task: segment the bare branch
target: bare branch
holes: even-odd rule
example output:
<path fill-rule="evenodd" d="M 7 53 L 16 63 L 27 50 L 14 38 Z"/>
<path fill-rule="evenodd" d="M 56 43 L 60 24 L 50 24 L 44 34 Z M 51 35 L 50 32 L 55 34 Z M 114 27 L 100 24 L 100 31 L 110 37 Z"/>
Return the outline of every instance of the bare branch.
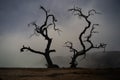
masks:
<path fill-rule="evenodd" d="M 51 16 L 52 18 L 53 29 L 56 31 L 58 31 L 58 33 L 62 31 L 58 28 L 56 28 L 56 26 L 55 22 L 57 22 L 57 20 L 54 16 L 54 15 L 51 14 L 51 15 L 47 15 L 50 17 Z"/>
<path fill-rule="evenodd" d="M 93 9 L 88 11 L 88 15 L 87 15 L 83 13 L 81 8 L 75 7 L 74 8 L 67 10 L 73 12 L 75 16 L 76 14 L 78 17 L 82 17 L 87 23 L 88 24 L 83 30 L 80 34 L 79 36 L 79 40 L 81 45 L 83 49 L 79 51 L 77 51 L 77 50 L 73 48 L 73 44 L 70 42 L 66 42 L 66 47 L 68 47 L 72 53 L 73 52 L 75 51 L 73 50 L 76 50 L 76 54 L 75 52 L 73 56 L 72 58 L 71 65 L 72 67 L 76 67 L 75 63 L 76 59 L 78 56 L 82 56 L 83 54 L 83 58 L 81 60 L 85 58 L 86 57 L 86 53 L 90 50 L 94 48 L 105 48 L 106 45 L 102 43 L 98 44 L 100 45 L 94 46 L 94 44 L 91 40 L 91 39 L 93 35 L 94 34 L 99 32 L 97 31 L 95 31 L 95 26 L 99 26 L 99 24 L 93 24 L 92 26 L 92 22 L 88 19 L 89 17 L 90 16 L 96 14 L 100 14 L 100 13 Z M 89 34 L 86 36 L 85 37 L 84 39 L 84 35 L 86 35 L 86 33 L 89 29 L 90 30 Z M 90 45 L 87 49 L 87 44 L 86 46 L 85 42 L 89 43 Z"/>
<path fill-rule="evenodd" d="M 72 52 L 76 54 L 77 53 L 79 52 L 74 48 L 73 47 L 73 43 L 69 41 L 68 41 L 66 42 L 65 43 L 65 47 L 67 47 L 71 50 L 69 51 Z"/>
<path fill-rule="evenodd" d="M 93 33 L 97 33 L 99 32 L 95 31 L 94 32 L 95 26 L 99 26 L 99 24 L 93 24 L 91 29 L 89 35 L 84 38 L 87 38 L 88 43 L 91 37 L 92 37 Z"/>
<path fill-rule="evenodd" d="M 49 26 L 53 25 L 53 28 L 54 30 L 60 32 L 58 31 L 62 31 L 60 29 L 56 28 L 56 24 L 54 24 L 58 21 L 57 20 L 53 14 L 48 14 L 48 12 L 45 8 L 41 6 L 40 8 L 46 13 L 46 17 L 43 25 L 41 27 L 40 25 L 40 30 L 39 30 L 41 33 L 46 39 L 49 38 L 48 35 L 47 33 L 46 35 L 48 27 L 51 27 Z M 52 20 L 48 25 L 48 19 L 51 18 Z"/>
<path fill-rule="evenodd" d="M 40 6 L 40 10 L 41 8 L 45 13 L 47 17 L 47 13 L 48 14 L 46 9 L 42 6 Z"/>
<path fill-rule="evenodd" d="M 24 52 L 24 50 L 29 50 L 31 52 L 44 55 L 44 53 L 39 51 L 34 50 L 29 47 L 25 47 L 23 44 L 23 47 L 19 50 L 22 52 Z"/>
<path fill-rule="evenodd" d="M 49 50 L 49 53 L 53 52 L 57 52 L 56 51 L 54 48 L 53 50 Z"/>
<path fill-rule="evenodd" d="M 30 23 L 29 22 L 28 27 L 30 26 L 34 26 L 35 28 L 39 28 L 39 27 L 36 23 L 36 21 L 34 21 Z"/>
<path fill-rule="evenodd" d="M 30 38 L 35 35 L 35 36 L 39 36 L 39 35 L 36 31 L 36 30 L 33 31 L 35 32 L 28 37 Z"/>
<path fill-rule="evenodd" d="M 86 38 L 88 39 L 86 40 L 89 44 L 90 42 L 90 47 L 86 49 L 86 52 L 92 49 L 93 48 L 99 48 L 97 49 L 102 48 L 104 47 L 104 45 L 103 43 L 99 43 L 101 44 L 97 46 L 94 46 L 93 42 L 90 40 L 93 34 L 93 33 L 97 33 L 95 30 L 94 32 L 95 26 L 99 26 L 99 24 L 93 24 L 89 34 Z"/>
<path fill-rule="evenodd" d="M 50 50 L 52 49 L 50 49 L 52 42 L 52 38 L 50 38 L 48 34 L 50 34 L 48 32 L 48 28 L 52 25 L 53 25 L 53 29 L 56 31 L 60 30 L 56 28 L 56 26 L 55 22 L 57 22 L 57 20 L 53 14 L 49 14 L 49 10 L 48 12 L 43 6 L 40 6 L 40 10 L 41 8 L 45 13 L 45 19 L 42 25 L 40 26 L 39 27 L 36 23 L 36 21 L 35 21 L 27 25 L 30 26 L 32 25 L 35 29 L 34 28 L 34 33 L 30 36 L 32 36 L 37 33 L 37 34 L 41 34 L 45 39 L 46 41 L 47 39 L 46 49 L 45 47 L 45 52 L 37 51 L 33 49 L 29 48 L 31 47 L 25 47 L 23 44 L 23 47 L 19 50 L 22 52 L 25 50 L 27 50 L 31 52 L 44 55 L 45 58 L 47 62 L 48 66 L 48 67 L 53 68 L 58 68 L 58 66 L 54 64 L 53 63 L 51 59 L 49 54 L 52 52 L 56 52 L 55 49 Z M 50 18 L 51 21 L 49 21 Z"/>
<path fill-rule="evenodd" d="M 102 13 L 95 11 L 97 10 L 91 9 L 93 10 L 89 10 L 88 13 L 88 17 L 95 14 L 100 14 Z"/>
<path fill-rule="evenodd" d="M 69 11 L 73 11 L 71 12 L 76 13 L 74 14 L 82 17 L 86 17 L 87 19 L 87 16 L 82 13 L 82 9 L 77 7 L 74 7 L 74 8 L 67 10 Z"/>
<path fill-rule="evenodd" d="M 68 41 L 66 42 L 65 43 L 65 47 L 72 48 L 73 47 L 73 43 L 69 41 Z"/>
<path fill-rule="evenodd" d="M 86 21 L 88 23 L 88 27 L 87 25 L 81 33 L 80 32 L 79 39 L 84 51 L 86 50 L 85 44 L 83 43 L 84 41 L 82 39 L 83 36 L 87 30 L 88 29 L 90 28 L 91 24 L 92 23 L 88 20 L 88 16 L 86 16 L 86 15 L 82 13 L 81 8 L 76 7 L 68 10 L 70 11 L 74 11 L 74 13 L 77 12 L 77 15 L 83 17 Z"/>

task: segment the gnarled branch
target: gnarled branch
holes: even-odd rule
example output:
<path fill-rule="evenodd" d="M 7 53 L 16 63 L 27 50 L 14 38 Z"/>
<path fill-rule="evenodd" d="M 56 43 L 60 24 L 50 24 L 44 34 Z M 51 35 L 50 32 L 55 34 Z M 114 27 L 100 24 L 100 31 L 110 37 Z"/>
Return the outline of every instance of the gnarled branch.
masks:
<path fill-rule="evenodd" d="M 92 9 L 88 11 L 88 17 L 95 14 L 100 14 L 102 13 L 95 11 L 97 10 Z"/>
<path fill-rule="evenodd" d="M 87 25 L 80 34 L 79 36 L 79 40 L 82 47 L 82 50 L 77 51 L 74 47 L 73 49 L 73 44 L 71 42 L 67 42 L 66 43 L 66 47 L 68 47 L 72 53 L 73 51 L 74 53 L 74 54 L 72 58 L 71 65 L 71 66 L 74 65 L 73 67 L 76 67 L 76 65 L 74 64 L 78 56 L 84 55 L 83 60 L 86 56 L 86 53 L 90 50 L 94 48 L 97 48 L 95 49 L 100 48 L 105 48 L 106 44 L 102 43 L 98 44 L 100 45 L 95 46 L 93 42 L 91 41 L 91 37 L 94 35 L 92 34 L 99 33 L 93 29 L 95 29 L 95 26 L 99 26 L 99 24 L 93 24 L 92 26 L 92 22 L 88 19 L 91 15 L 97 14 L 101 14 L 100 13 L 93 9 L 88 11 L 88 15 L 87 15 L 83 13 L 81 8 L 75 7 L 71 9 L 68 10 L 71 11 L 75 14 L 73 15 L 76 15 L 83 18 L 87 23 Z M 86 32 L 90 29 L 90 31 L 88 35 L 88 36 L 85 37 L 87 39 L 85 40 L 84 41 L 84 35 L 86 35 Z M 88 48 L 87 45 L 84 43 L 86 42 L 90 44 L 90 45 Z M 70 44 L 68 45 L 67 43 L 68 43 Z"/>
<path fill-rule="evenodd" d="M 67 47 L 71 50 L 69 51 L 72 52 L 75 54 L 79 52 L 74 48 L 73 47 L 73 43 L 69 41 L 68 41 L 66 42 L 65 43 L 65 47 Z"/>
<path fill-rule="evenodd" d="M 42 52 L 34 50 L 29 47 L 25 47 L 24 44 L 22 49 L 21 47 L 21 52 L 25 51 L 23 50 L 28 50 L 34 53 L 45 55 L 44 56 L 48 64 L 48 68 L 49 67 L 55 68 L 56 67 L 54 63 L 53 65 L 52 59 L 51 61 L 50 54 L 51 52 L 55 52 L 55 49 L 50 50 L 52 49 L 50 49 L 52 42 L 52 38 L 50 38 L 48 34 L 50 34 L 48 32 L 48 28 L 53 25 L 53 29 L 56 31 L 61 31 L 57 28 L 56 27 L 55 21 L 56 23 L 57 21 L 57 20 L 53 14 L 49 14 L 47 10 L 42 6 L 40 6 L 40 10 L 41 8 L 45 13 L 45 19 L 42 25 L 40 26 L 39 27 L 35 21 L 29 24 L 28 25 L 28 26 L 32 25 L 35 29 L 33 30 L 35 31 L 34 34 L 35 32 L 41 35 L 45 38 L 46 41 L 47 39 L 47 44 L 45 50 L 45 52 Z M 51 21 L 47 21 L 50 19 L 51 19 Z"/>
<path fill-rule="evenodd" d="M 33 49 L 29 48 L 31 47 L 25 47 L 23 44 L 23 47 L 19 50 L 22 52 L 24 52 L 24 50 L 27 50 L 31 52 L 44 55 L 44 53 L 43 52 L 37 51 Z"/>

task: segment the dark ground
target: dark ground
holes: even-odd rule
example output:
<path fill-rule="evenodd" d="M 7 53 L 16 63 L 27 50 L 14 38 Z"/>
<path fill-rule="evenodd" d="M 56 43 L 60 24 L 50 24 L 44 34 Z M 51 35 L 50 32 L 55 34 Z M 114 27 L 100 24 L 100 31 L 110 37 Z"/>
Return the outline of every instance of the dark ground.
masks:
<path fill-rule="evenodd" d="M 72 69 L 68 68 L 56 69 L 49 69 L 33 68 L 0 68 L 0 80 L 120 80 L 120 70 L 119 68 L 115 69 L 86 69 L 82 68 Z"/>

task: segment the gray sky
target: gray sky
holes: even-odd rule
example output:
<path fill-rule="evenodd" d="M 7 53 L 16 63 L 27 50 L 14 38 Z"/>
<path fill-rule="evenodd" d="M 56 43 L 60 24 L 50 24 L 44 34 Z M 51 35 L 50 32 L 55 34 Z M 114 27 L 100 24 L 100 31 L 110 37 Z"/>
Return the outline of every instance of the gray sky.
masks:
<path fill-rule="evenodd" d="M 82 29 L 85 24 L 85 23 L 80 20 L 69 12 L 68 13 L 68 9 L 73 7 L 75 5 L 82 8 L 85 13 L 88 11 L 86 10 L 95 9 L 103 14 L 101 15 L 97 15 L 93 16 L 93 23 L 99 23 L 100 25 L 101 26 L 96 29 L 101 33 L 95 35 L 95 43 L 104 42 L 108 44 L 107 49 L 109 51 L 119 51 L 120 49 L 120 44 L 119 46 L 120 40 L 120 36 L 119 32 L 120 28 L 120 10 L 119 6 L 120 4 L 120 0 L 0 0 L 0 50 L 0 66 L 3 67 L 44 67 L 45 65 L 45 61 L 43 57 L 41 55 L 33 54 L 29 52 L 24 52 L 24 54 L 20 53 L 19 50 L 22 46 L 23 44 L 27 46 L 31 46 L 33 48 L 37 50 L 44 50 L 46 42 L 43 40 L 45 39 L 40 36 L 38 37 L 34 36 L 30 38 L 29 37 L 33 32 L 33 28 L 31 27 L 27 27 L 27 24 L 33 21 L 37 21 L 38 24 L 41 24 L 44 19 L 44 12 L 38 8 L 41 4 L 43 6 L 47 9 L 51 11 L 49 12 L 54 14 L 58 20 L 57 25 L 62 31 L 60 35 L 60 36 L 55 32 L 50 29 L 50 36 L 54 38 L 52 48 L 54 48 L 58 51 L 50 56 L 59 56 L 63 55 L 67 56 L 71 56 L 71 53 L 69 53 L 69 50 L 63 47 L 64 43 L 64 42 L 69 40 L 73 42 L 75 47 L 78 49 L 80 48 L 78 37 L 79 34 Z"/>

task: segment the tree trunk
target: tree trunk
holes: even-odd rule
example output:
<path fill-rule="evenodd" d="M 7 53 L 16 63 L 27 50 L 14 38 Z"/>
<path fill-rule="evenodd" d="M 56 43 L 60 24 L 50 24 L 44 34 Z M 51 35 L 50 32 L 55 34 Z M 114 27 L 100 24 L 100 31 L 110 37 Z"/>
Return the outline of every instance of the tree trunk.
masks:
<path fill-rule="evenodd" d="M 47 63 L 48 68 L 53 65 L 52 61 L 49 54 L 45 54 L 45 56 Z"/>
<path fill-rule="evenodd" d="M 78 65 L 76 60 L 78 56 L 74 56 L 72 59 L 71 63 L 69 64 L 71 64 L 70 67 L 71 68 L 76 68 L 77 66 Z"/>

